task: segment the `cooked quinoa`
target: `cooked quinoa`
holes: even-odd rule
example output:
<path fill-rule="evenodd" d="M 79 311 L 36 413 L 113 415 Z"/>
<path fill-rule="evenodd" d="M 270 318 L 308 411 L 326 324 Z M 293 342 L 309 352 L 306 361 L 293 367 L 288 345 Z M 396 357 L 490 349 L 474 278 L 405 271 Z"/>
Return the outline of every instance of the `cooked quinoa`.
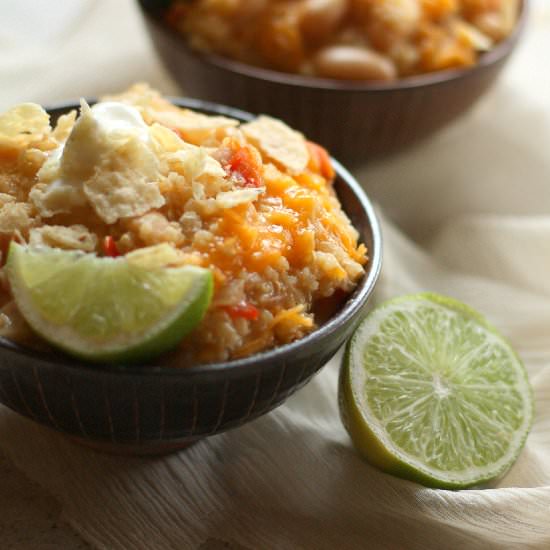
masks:
<path fill-rule="evenodd" d="M 106 98 L 91 109 L 84 101 L 80 110 L 61 116 L 52 129 L 47 113 L 36 104 L 21 104 L 0 116 L 0 245 L 3 261 L 10 241 L 106 255 L 122 254 L 144 247 L 168 242 L 177 252 L 171 265 L 193 264 L 210 269 L 215 277 L 214 298 L 201 324 L 181 343 L 181 352 L 190 364 L 238 358 L 304 337 L 322 320 L 315 315 L 321 304 L 351 292 L 364 273 L 367 251 L 340 205 L 331 185 L 334 175 L 327 152 L 278 120 L 263 116 L 245 124 L 223 116 L 209 116 L 176 107 L 145 85 L 135 85 L 124 93 Z M 4 335 L 22 340 L 27 332 L 12 299 L 2 268 L 1 317 Z M 120 116 L 115 127 L 98 123 L 105 114 Z"/>

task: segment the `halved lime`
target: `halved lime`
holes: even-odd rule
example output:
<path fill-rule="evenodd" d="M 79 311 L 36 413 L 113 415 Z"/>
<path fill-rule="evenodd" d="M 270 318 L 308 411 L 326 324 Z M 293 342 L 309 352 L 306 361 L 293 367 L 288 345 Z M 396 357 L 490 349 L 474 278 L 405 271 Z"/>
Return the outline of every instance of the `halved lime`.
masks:
<path fill-rule="evenodd" d="M 533 397 L 524 366 L 509 344 L 480 314 L 456 300 L 429 293 L 422 293 L 390 300 L 372 311 L 363 321 L 348 344 L 340 378 L 339 400 L 342 419 L 357 449 L 370 463 L 386 472 L 433 487 L 450 488 L 465 488 L 502 476 L 514 462 L 524 444 L 533 416 Z"/>
<path fill-rule="evenodd" d="M 210 302 L 212 293 L 212 276 L 209 270 L 193 266 L 169 267 L 146 260 L 150 256 L 155 259 L 166 254 L 158 247 L 151 247 L 149 256 L 146 249 L 142 249 L 135 260 L 128 256 L 119 258 L 99 257 L 93 254 L 49 248 L 30 248 L 11 242 L 7 263 L 7 272 L 13 295 L 20 311 L 31 327 L 47 341 L 75 356 L 97 362 L 133 362 L 142 361 L 175 347 L 201 320 Z"/>

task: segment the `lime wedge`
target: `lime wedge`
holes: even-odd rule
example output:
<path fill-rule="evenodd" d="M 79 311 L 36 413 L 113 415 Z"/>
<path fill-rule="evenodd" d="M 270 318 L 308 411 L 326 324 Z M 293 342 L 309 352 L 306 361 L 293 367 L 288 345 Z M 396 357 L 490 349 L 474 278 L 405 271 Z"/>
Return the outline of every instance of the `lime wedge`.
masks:
<path fill-rule="evenodd" d="M 433 487 L 458 489 L 472 486 L 502 476 L 514 462 L 524 444 L 533 416 L 533 398 L 525 369 L 518 357 L 507 342 L 481 315 L 465 305 L 450 298 L 423 293 L 390 300 L 372 311 L 363 321 L 348 344 L 340 378 L 339 399 L 342 420 L 357 449 L 369 462 L 383 471 Z"/>
<path fill-rule="evenodd" d="M 175 347 L 201 320 L 210 302 L 212 293 L 212 276 L 209 270 L 193 266 L 171 267 L 146 261 L 147 249 L 141 250 L 139 260 L 126 257 L 113 258 L 43 247 L 33 249 L 11 242 L 7 263 L 7 274 L 16 303 L 24 318 L 37 333 L 52 344 L 77 357 L 96 362 L 119 362 L 130 363 L 143 361 Z M 150 247 L 151 257 L 158 257 L 159 247 Z"/>

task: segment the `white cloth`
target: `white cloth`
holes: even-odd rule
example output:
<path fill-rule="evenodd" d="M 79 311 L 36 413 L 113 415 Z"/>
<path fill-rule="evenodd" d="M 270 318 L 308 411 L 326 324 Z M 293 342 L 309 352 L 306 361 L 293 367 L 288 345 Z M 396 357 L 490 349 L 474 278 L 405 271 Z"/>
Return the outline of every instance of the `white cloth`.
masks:
<path fill-rule="evenodd" d="M 338 419 L 336 398 L 337 358 L 306 387 L 273 412 L 241 428 L 207 439 L 178 454 L 156 459 L 131 459 L 99 455 L 29 422 L 4 408 L 0 408 L 0 446 L 20 469 L 48 489 L 64 506 L 64 517 L 94 547 L 108 549 L 226 548 L 233 549 L 433 549 L 550 548 L 550 93 L 550 7 L 547 0 L 534 1 L 530 25 L 518 51 L 496 88 L 459 122 L 413 150 L 367 168 L 359 175 L 368 192 L 381 206 L 386 258 L 376 299 L 422 290 L 431 290 L 455 296 L 483 312 L 508 336 L 528 367 L 536 399 L 536 419 L 524 451 L 508 475 L 487 489 L 456 492 L 432 490 L 377 472 L 358 457 Z M 57 1 L 4 0 L 0 10 L 0 109 L 21 101 L 49 102 L 119 90 L 134 81 L 144 79 L 168 94 L 178 91 L 155 59 L 131 0 Z M 53 28 L 39 30 L 46 20 Z"/>

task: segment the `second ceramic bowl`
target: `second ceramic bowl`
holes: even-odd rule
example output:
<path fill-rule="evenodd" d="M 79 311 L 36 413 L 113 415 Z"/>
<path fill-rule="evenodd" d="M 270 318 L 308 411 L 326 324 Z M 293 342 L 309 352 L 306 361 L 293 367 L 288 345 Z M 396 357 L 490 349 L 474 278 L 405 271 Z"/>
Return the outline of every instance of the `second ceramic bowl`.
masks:
<path fill-rule="evenodd" d="M 154 45 L 165 65 L 187 94 L 258 113 L 266 113 L 282 119 L 328 149 L 335 156 L 348 164 L 357 164 L 398 151 L 427 137 L 464 113 L 491 87 L 516 45 L 526 20 L 527 0 L 521 2 L 519 18 L 513 33 L 492 50 L 481 56 L 477 64 L 470 68 L 438 72 L 411 77 L 390 83 L 356 83 L 287 74 L 255 67 L 215 55 L 198 53 L 189 47 L 185 38 L 167 26 L 159 15 L 164 3 L 157 0 L 138 0 Z"/>

